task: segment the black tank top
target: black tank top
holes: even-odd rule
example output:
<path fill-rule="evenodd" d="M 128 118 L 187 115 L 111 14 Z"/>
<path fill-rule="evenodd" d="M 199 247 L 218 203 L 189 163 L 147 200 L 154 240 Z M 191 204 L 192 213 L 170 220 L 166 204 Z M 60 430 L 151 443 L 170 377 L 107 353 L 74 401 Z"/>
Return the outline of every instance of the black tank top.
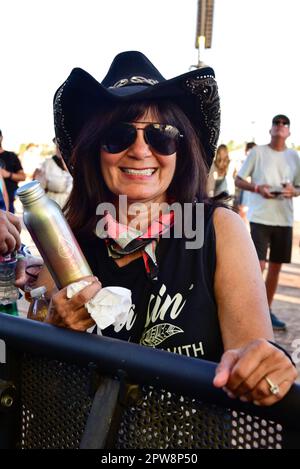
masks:
<path fill-rule="evenodd" d="M 212 217 L 214 208 L 206 205 L 204 221 L 204 243 L 200 249 L 186 249 L 186 238 L 161 239 L 158 244 L 158 254 L 159 271 L 158 280 L 150 281 L 146 274 L 143 259 L 139 258 L 124 267 L 119 267 L 112 258 L 108 256 L 107 249 L 104 241 L 95 236 L 91 239 L 85 241 L 81 236 L 77 238 L 94 274 L 99 278 L 103 287 L 110 286 L 121 286 L 130 289 L 132 293 L 132 306 L 126 323 L 113 327 L 111 326 L 102 331 L 103 335 L 162 349 L 188 356 L 201 358 L 218 362 L 223 352 L 223 346 L 218 318 L 216 301 L 214 295 L 214 275 L 216 263 L 215 235 Z"/>

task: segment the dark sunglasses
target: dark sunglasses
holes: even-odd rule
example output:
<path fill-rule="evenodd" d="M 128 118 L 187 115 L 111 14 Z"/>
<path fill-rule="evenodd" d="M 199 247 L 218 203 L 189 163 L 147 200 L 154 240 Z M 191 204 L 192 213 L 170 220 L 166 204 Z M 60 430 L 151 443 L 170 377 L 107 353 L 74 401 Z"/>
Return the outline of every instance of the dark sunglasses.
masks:
<path fill-rule="evenodd" d="M 174 153 L 178 150 L 179 141 L 183 136 L 177 128 L 169 124 L 149 123 L 143 128 L 136 127 L 129 123 L 121 122 L 108 129 L 102 140 L 101 147 L 107 152 L 114 154 L 119 153 L 127 149 L 135 142 L 137 135 L 137 130 L 143 130 L 145 142 L 157 153 L 163 155 L 170 155 Z M 143 122 L 135 122 L 139 124 Z"/>
<path fill-rule="evenodd" d="M 289 127 L 289 123 L 287 121 L 281 120 L 274 120 L 273 123 L 274 126 L 277 126 L 281 124 L 286 127 Z"/>

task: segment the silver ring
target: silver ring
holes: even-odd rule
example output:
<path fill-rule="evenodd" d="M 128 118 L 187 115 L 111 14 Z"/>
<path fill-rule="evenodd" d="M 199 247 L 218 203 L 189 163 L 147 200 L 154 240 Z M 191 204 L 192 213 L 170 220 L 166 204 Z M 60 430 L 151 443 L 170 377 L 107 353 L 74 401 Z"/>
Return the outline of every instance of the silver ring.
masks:
<path fill-rule="evenodd" d="M 280 390 L 279 387 L 279 385 L 272 382 L 269 378 L 265 377 L 266 380 L 269 386 L 270 392 L 274 395 L 278 395 Z"/>

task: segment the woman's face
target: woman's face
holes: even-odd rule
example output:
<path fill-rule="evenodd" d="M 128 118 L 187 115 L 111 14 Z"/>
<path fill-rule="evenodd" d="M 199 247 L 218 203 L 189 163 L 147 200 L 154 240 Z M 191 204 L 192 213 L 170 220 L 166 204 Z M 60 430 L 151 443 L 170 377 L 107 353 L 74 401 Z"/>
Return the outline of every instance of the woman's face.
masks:
<path fill-rule="evenodd" d="M 217 167 L 220 171 L 222 171 L 226 170 L 229 164 L 229 158 L 228 153 L 226 149 L 221 148 L 218 153 L 216 157 L 216 161 L 215 163 Z"/>
<path fill-rule="evenodd" d="M 143 128 L 150 122 L 158 122 L 158 119 L 153 116 L 150 110 L 141 117 L 137 119 L 138 123 L 131 122 L 137 129 L 137 137 L 133 144 L 120 153 L 114 154 L 101 149 L 101 157 L 100 161 L 102 174 L 106 184 L 110 191 L 116 195 L 127 195 L 129 201 L 136 202 L 164 202 L 166 199 L 166 193 L 175 173 L 176 161 L 176 153 L 169 155 L 159 155 L 145 142 Z"/>

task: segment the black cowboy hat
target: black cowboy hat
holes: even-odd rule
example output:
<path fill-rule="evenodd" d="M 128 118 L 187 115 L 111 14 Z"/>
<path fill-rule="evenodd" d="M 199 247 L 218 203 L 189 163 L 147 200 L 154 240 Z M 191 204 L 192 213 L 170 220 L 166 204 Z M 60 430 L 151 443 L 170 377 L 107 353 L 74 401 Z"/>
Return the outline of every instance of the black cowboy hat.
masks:
<path fill-rule="evenodd" d="M 140 100 L 170 98 L 183 110 L 192 123 L 204 147 L 207 164 L 210 165 L 214 156 L 220 128 L 220 109 L 218 92 L 213 69 L 209 67 L 203 67 L 189 72 L 174 78 L 166 80 L 144 54 L 136 51 L 129 51 L 118 54 L 114 59 L 107 74 L 101 84 L 85 71 L 79 68 L 74 68 L 66 81 L 59 88 L 54 95 L 54 120 L 57 142 L 64 159 L 68 165 L 73 147 L 82 128 L 89 118 L 96 113 L 100 112 L 104 105 L 111 103 L 113 105 Z"/>

